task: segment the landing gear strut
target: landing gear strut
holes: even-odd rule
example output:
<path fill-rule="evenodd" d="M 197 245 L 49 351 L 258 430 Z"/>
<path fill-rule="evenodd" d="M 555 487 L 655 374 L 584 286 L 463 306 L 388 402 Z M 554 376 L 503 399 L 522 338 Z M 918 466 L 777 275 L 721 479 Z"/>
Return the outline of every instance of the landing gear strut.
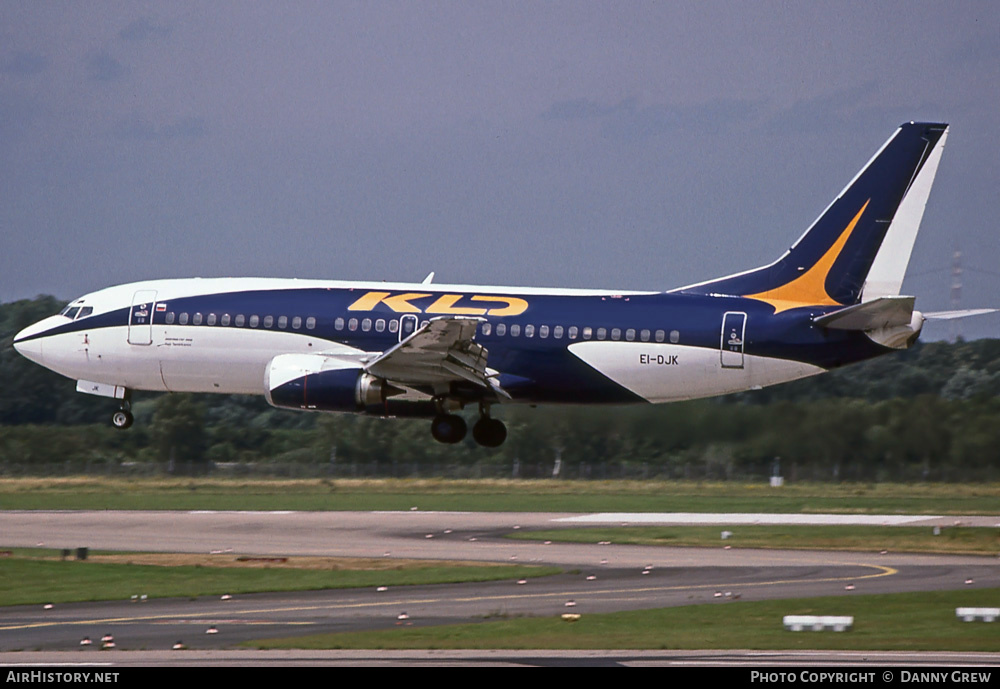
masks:
<path fill-rule="evenodd" d="M 133 426 L 134 418 L 131 412 L 130 391 L 126 391 L 121 403 L 120 409 L 112 415 L 112 422 L 115 427 L 123 430 Z"/>

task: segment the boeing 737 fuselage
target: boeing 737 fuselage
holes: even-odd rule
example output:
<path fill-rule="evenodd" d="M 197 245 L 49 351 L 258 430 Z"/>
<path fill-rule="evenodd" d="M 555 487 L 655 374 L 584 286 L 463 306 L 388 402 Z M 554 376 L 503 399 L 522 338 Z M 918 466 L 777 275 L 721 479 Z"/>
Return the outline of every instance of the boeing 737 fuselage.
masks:
<path fill-rule="evenodd" d="M 899 290 L 948 131 L 945 124 L 903 124 L 790 250 L 769 266 L 666 292 L 632 292 L 453 285 L 377 283 L 239 278 L 154 280 L 112 287 L 78 298 L 62 311 L 17 333 L 13 344 L 22 355 L 78 382 L 77 390 L 122 401 L 112 420 L 119 428 L 131 426 L 130 390 L 263 394 L 273 406 L 293 409 L 431 418 L 434 438 L 453 444 L 466 436 L 466 423 L 458 411 L 470 406 L 479 412 L 472 436 L 483 446 L 498 446 L 506 437 L 506 427 L 489 413 L 495 403 L 610 404 L 664 402 L 719 395 L 793 380 L 909 346 L 918 336 L 925 318 Z"/>

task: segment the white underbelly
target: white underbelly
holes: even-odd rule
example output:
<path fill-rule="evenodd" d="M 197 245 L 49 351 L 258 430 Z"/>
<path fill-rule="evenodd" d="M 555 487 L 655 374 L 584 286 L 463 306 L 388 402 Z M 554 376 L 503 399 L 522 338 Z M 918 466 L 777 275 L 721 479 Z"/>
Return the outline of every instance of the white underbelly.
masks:
<path fill-rule="evenodd" d="M 730 358 L 723 367 L 723 353 L 716 349 L 661 343 L 592 341 L 574 343 L 568 347 L 571 352 L 586 363 L 623 387 L 651 402 L 668 402 L 707 397 L 763 387 L 822 373 L 824 369 L 809 364 L 781 359 L 740 354 L 734 365 Z"/>

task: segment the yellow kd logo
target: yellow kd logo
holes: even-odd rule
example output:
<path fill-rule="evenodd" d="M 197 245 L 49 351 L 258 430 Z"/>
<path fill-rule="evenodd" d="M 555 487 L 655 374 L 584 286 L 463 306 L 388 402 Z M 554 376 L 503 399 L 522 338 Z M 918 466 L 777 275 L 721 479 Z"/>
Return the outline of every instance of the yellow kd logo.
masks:
<path fill-rule="evenodd" d="M 454 315 L 516 316 L 525 312 L 528 307 L 528 301 L 517 297 L 493 295 L 480 295 L 444 294 L 437 297 L 435 301 L 425 308 L 416 305 L 412 302 L 436 296 L 434 294 L 410 292 L 394 294 L 390 292 L 373 291 L 365 294 L 348 307 L 348 311 L 373 311 L 378 304 L 383 304 L 396 313 L 414 313 Z M 460 303 L 467 300 L 465 306 Z M 498 305 L 490 307 L 490 303 Z M 483 305 L 469 303 L 477 302 Z"/>

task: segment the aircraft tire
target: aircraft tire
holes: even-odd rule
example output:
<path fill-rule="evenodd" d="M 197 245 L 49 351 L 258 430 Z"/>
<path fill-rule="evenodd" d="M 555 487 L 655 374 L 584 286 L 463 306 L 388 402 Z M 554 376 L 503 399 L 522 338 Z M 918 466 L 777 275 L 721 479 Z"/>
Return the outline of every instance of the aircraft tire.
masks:
<path fill-rule="evenodd" d="M 460 442 L 465 436 L 468 429 L 464 420 L 461 416 L 450 414 L 443 414 L 436 417 L 432 422 L 431 431 L 433 436 L 437 441 L 448 444 L 454 444 Z"/>
<path fill-rule="evenodd" d="M 112 423 L 116 428 L 124 430 L 132 426 L 134 418 L 131 412 L 127 410 L 119 410 L 114 413 L 112 417 Z"/>
<path fill-rule="evenodd" d="M 485 447 L 498 447 L 504 442 L 507 436 L 507 430 L 504 424 L 499 420 L 487 417 L 483 417 L 473 426 L 473 437 L 478 444 Z"/>

